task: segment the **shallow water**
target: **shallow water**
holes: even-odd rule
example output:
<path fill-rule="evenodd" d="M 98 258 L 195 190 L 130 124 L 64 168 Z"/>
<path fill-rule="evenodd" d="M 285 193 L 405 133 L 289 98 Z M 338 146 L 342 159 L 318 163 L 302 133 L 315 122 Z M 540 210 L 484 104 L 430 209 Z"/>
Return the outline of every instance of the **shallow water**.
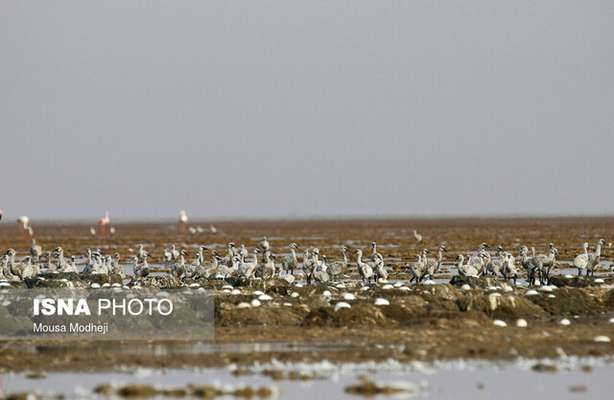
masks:
<path fill-rule="evenodd" d="M 147 384 L 170 388 L 175 387 L 184 387 L 190 384 L 212 384 L 232 387 L 241 385 L 274 387 L 279 399 L 313 399 L 313 397 L 345 399 L 356 398 L 345 393 L 343 388 L 358 382 L 360 376 L 367 375 L 373 381 L 383 384 L 407 383 L 415 385 L 416 393 L 399 397 L 439 399 L 490 399 L 495 397 L 500 400 L 521 398 L 526 399 L 575 399 L 579 397 L 600 398 L 609 398 L 614 388 L 614 364 L 600 359 L 582 360 L 570 359 L 556 362 L 559 371 L 555 373 L 534 372 L 530 368 L 537 361 L 527 360 L 514 363 L 462 362 L 439 363 L 432 365 L 417 363 L 405 365 L 392 362 L 380 364 L 375 363 L 336 365 L 328 363 L 287 365 L 281 364 L 255 367 L 252 375 L 233 376 L 230 369 L 157 370 L 141 369 L 122 372 L 82 373 L 51 373 L 41 379 L 31 380 L 20 374 L 2 374 L 1 386 L 6 394 L 29 390 L 35 386 L 40 393 L 64 394 L 67 399 L 96 398 L 92 393 L 93 387 L 105 383 L 111 383 L 117 386 L 128 384 Z M 322 379 L 307 381 L 275 381 L 257 372 L 262 369 L 272 367 L 283 370 L 293 370 L 317 372 Z M 581 372 L 582 365 L 592 365 L 592 372 Z M 571 391 L 574 387 L 581 392 Z"/>

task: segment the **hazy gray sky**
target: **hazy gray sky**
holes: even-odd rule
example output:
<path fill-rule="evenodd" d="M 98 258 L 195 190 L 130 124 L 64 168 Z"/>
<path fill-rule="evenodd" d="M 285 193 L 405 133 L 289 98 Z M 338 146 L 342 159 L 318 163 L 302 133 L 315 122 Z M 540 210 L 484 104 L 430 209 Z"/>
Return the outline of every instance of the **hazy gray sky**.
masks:
<path fill-rule="evenodd" d="M 195 217 L 268 216 L 518 213 L 614 213 L 614 6 L 611 1 L 425 1 L 102 1 L 0 1 L 0 206 L 7 215 L 53 218 L 94 217 L 109 209 L 113 218 L 175 217 L 181 207 Z"/>

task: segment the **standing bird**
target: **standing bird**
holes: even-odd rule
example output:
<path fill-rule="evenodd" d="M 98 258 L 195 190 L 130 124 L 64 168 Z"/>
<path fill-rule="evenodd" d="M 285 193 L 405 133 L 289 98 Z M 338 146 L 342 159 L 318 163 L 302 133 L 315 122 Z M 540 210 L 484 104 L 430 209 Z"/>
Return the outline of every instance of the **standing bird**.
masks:
<path fill-rule="evenodd" d="M 182 209 L 179 213 L 179 218 L 177 224 L 177 233 L 181 235 L 181 234 L 185 234 L 187 232 L 188 224 L 188 218 L 187 211 Z"/>
<path fill-rule="evenodd" d="M 513 279 L 514 286 L 516 283 L 518 277 L 518 274 L 515 265 L 515 259 L 512 254 L 508 252 L 504 252 L 502 260 L 501 273 L 505 280 Z"/>
<path fill-rule="evenodd" d="M 418 231 L 414 229 L 413 231 L 413 235 L 417 243 L 421 243 L 423 239 L 423 236 L 417 232 Z"/>
<path fill-rule="evenodd" d="M 362 261 L 363 252 L 359 249 L 356 249 L 357 268 L 362 279 L 364 283 L 369 283 L 373 277 L 373 269 L 371 265 Z"/>
<path fill-rule="evenodd" d="M 458 256 L 458 263 L 457 270 L 458 268 L 458 273 L 460 276 L 473 277 L 478 277 L 479 273 L 479 270 L 474 265 L 470 264 L 464 264 L 464 257 L 462 254 Z"/>
<path fill-rule="evenodd" d="M 42 250 L 41 246 L 37 244 L 35 239 L 32 239 L 31 242 L 30 254 L 32 262 L 37 263 L 38 263 L 42 254 Z"/>
<path fill-rule="evenodd" d="M 428 279 L 433 279 L 435 274 L 440 268 L 442 264 L 443 260 L 443 253 L 447 251 L 445 244 L 441 244 L 438 251 L 438 259 L 426 257 L 425 262 L 425 274 L 422 278 L 428 277 Z"/>
<path fill-rule="evenodd" d="M 298 261 L 296 251 L 298 249 L 298 245 L 294 242 L 287 245 L 291 252 L 291 254 L 285 256 L 283 260 L 282 259 L 282 264 L 283 270 L 292 275 L 294 271 L 298 265 Z"/>
<path fill-rule="evenodd" d="M 584 253 L 580 254 L 575 258 L 573 263 L 574 267 L 578 269 L 578 276 L 581 276 L 583 272 L 587 272 L 586 273 L 588 277 L 588 272 L 590 259 L 593 254 L 588 252 L 589 244 L 584 242 L 583 247 Z M 597 245 L 601 247 L 606 243 L 604 239 L 600 239 Z"/>
<path fill-rule="evenodd" d="M 260 241 L 259 246 L 263 254 L 270 250 L 270 244 L 266 236 Z"/>
<path fill-rule="evenodd" d="M 383 256 L 379 253 L 377 251 L 377 244 L 374 240 L 371 244 L 372 252 L 370 259 L 375 262 L 378 258 L 379 259 L 383 260 Z"/>
<path fill-rule="evenodd" d="M 328 269 L 331 279 L 335 280 L 338 276 L 343 274 L 348 268 L 349 261 L 348 260 L 348 254 L 347 254 L 349 250 L 348 246 L 344 245 L 341 248 L 341 250 L 343 259 L 341 261 L 337 261 L 331 264 Z"/>
<path fill-rule="evenodd" d="M 3 209 L 0 209 L 0 222 L 2 220 L 3 214 Z"/>
<path fill-rule="evenodd" d="M 105 212 L 104 216 L 100 218 L 97 222 L 97 234 L 99 238 L 105 239 L 109 236 L 110 215 L 109 211 L 105 211 Z"/>

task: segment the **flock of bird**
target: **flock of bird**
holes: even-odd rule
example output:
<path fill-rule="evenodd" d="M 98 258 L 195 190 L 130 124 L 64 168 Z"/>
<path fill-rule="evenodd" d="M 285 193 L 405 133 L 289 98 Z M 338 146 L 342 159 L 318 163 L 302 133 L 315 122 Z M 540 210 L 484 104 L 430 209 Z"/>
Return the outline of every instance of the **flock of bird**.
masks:
<path fill-rule="evenodd" d="M 134 284 L 140 284 L 144 278 L 157 273 L 168 273 L 183 282 L 201 279 L 226 279 L 233 278 L 249 281 L 257 279 L 268 280 L 275 278 L 284 279 L 291 283 L 296 279 L 303 279 L 309 284 L 347 279 L 357 273 L 364 284 L 388 280 L 389 273 L 384 256 L 378 252 L 376 241 L 371 243 L 371 252 L 367 257 L 360 248 L 353 249 L 354 261 L 350 260 L 351 248 L 346 245 L 340 246 L 341 259 L 330 261 L 317 247 L 308 247 L 301 252 L 297 243 L 290 243 L 288 247 L 289 253 L 279 260 L 273 253 L 269 242 L 265 236 L 251 254 L 245 245 L 238 246 L 232 242 L 228 243 L 223 255 L 205 246 L 198 246 L 193 260 L 188 260 L 188 251 L 172 245 L 163 250 L 162 263 L 150 265 L 148 252 L 142 244 L 138 246 L 133 259 L 133 273 L 127 276 L 119 253 L 105 255 L 99 250 L 88 249 L 86 257 L 65 256 L 62 246 L 44 254 L 42 248 L 32 239 L 29 254 L 19 260 L 14 249 L 8 249 L 0 260 L 0 280 L 19 281 L 36 277 L 42 273 L 69 272 L 83 274 L 118 274 L 124 279 L 129 277 Z M 459 276 L 478 278 L 484 276 L 499 277 L 516 282 L 521 272 L 525 273 L 529 285 L 548 283 L 554 269 L 559 266 L 559 251 L 551 242 L 546 253 L 537 255 L 535 248 L 520 247 L 517 256 L 499 246 L 491 249 L 486 243 L 482 243 L 475 251 L 467 255 L 460 254 L 457 259 L 456 268 Z M 416 261 L 407 265 L 410 282 L 421 283 L 432 280 L 444 264 L 445 253 L 449 250 L 444 242 L 437 250 L 437 257 L 431 257 L 429 249 L 424 249 L 417 257 Z M 607 242 L 601 238 L 591 253 L 588 242 L 583 244 L 583 251 L 573 261 L 572 266 L 577 269 L 579 275 L 594 277 L 595 271 L 602 261 L 602 251 Z M 207 252 L 211 256 L 206 260 Z"/>

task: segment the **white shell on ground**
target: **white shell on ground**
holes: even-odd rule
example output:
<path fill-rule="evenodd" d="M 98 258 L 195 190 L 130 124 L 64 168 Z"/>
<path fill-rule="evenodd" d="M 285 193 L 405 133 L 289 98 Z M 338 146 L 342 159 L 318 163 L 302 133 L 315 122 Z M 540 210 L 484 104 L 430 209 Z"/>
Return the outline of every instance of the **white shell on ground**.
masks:
<path fill-rule="evenodd" d="M 345 302 L 339 302 L 335 305 L 334 310 L 334 311 L 338 311 L 342 309 L 347 309 L 351 308 L 351 305 L 349 303 Z"/>
<path fill-rule="evenodd" d="M 494 320 L 493 323 L 495 326 L 502 327 L 507 327 L 507 323 L 505 321 L 499 320 Z"/>
<path fill-rule="evenodd" d="M 572 322 L 568 319 L 566 318 L 559 320 L 559 324 L 563 326 L 569 326 L 571 323 Z"/>
<path fill-rule="evenodd" d="M 251 304 L 250 303 L 242 302 L 237 305 L 237 308 L 241 309 L 250 308 L 251 306 Z"/>
<path fill-rule="evenodd" d="M 601 335 L 603 336 L 597 336 L 593 338 L 594 342 L 603 343 L 610 343 L 611 341 L 611 339 L 607 336 L 605 336 Z"/>
<path fill-rule="evenodd" d="M 526 320 L 524 319 L 518 319 L 516 322 L 516 326 L 522 328 L 524 328 L 528 326 L 528 324 Z"/>
<path fill-rule="evenodd" d="M 385 306 L 390 305 L 390 303 L 387 299 L 381 298 L 377 298 L 374 304 L 380 306 Z"/>
<path fill-rule="evenodd" d="M 258 307 L 262 304 L 261 303 L 258 299 L 254 299 L 251 301 L 251 305 L 254 307 Z"/>
<path fill-rule="evenodd" d="M 389 290 L 394 288 L 394 286 L 390 284 L 387 284 L 381 287 L 383 288 L 381 289 L 385 290 Z"/>
<path fill-rule="evenodd" d="M 344 293 L 342 297 L 343 297 L 343 299 L 347 301 L 351 301 L 356 300 L 356 296 L 354 294 L 350 293 Z"/>
<path fill-rule="evenodd" d="M 540 294 L 535 290 L 531 289 L 532 290 L 528 290 L 525 294 L 527 296 L 532 296 Z"/>

